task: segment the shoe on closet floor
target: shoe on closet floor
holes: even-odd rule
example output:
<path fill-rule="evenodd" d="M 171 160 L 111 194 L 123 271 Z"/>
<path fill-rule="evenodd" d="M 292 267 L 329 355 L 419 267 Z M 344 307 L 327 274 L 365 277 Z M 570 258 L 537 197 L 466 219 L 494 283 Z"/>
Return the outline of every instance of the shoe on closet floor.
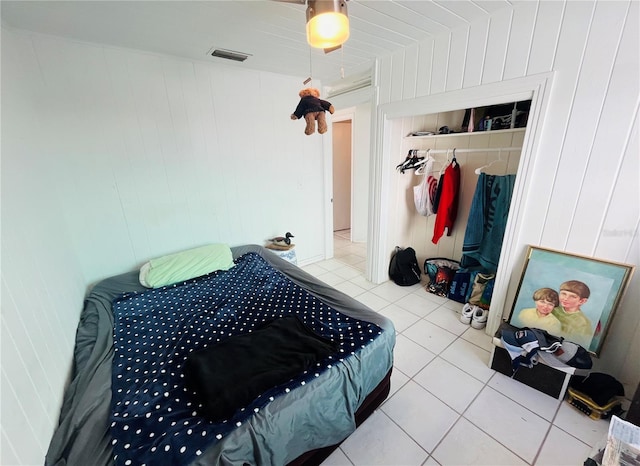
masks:
<path fill-rule="evenodd" d="M 461 322 L 466 324 L 470 324 L 472 320 L 475 310 L 478 307 L 468 303 L 466 303 L 463 307 L 461 312 L 460 319 Z"/>
<path fill-rule="evenodd" d="M 471 326 L 476 329 L 481 329 L 485 327 L 488 319 L 488 315 L 489 311 L 481 308 L 477 306 L 472 306 L 475 308 L 473 314 L 471 322 Z"/>

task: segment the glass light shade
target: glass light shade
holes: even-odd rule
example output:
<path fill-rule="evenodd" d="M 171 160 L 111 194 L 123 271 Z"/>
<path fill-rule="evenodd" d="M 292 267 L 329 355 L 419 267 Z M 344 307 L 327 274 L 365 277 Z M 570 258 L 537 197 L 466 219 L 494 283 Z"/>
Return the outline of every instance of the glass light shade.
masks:
<path fill-rule="evenodd" d="M 328 12 L 315 15 L 309 19 L 306 26 L 308 43 L 313 47 L 318 48 L 330 48 L 338 46 L 346 42 L 349 37 L 349 20 L 347 16 L 341 13 L 335 12 Z"/>

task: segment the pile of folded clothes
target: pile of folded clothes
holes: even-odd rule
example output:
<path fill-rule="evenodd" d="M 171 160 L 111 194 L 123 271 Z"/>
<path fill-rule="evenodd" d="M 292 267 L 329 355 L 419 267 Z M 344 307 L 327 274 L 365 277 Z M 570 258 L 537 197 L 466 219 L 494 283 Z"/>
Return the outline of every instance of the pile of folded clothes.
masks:
<path fill-rule="evenodd" d="M 565 365 L 580 369 L 591 369 L 592 361 L 588 351 L 578 344 L 550 334 L 544 330 L 533 328 L 517 328 L 505 323 L 499 329 L 502 344 L 511 357 L 513 374 L 521 367 L 531 368 L 537 363 L 539 359 L 543 359 L 545 363 L 553 365 Z"/>

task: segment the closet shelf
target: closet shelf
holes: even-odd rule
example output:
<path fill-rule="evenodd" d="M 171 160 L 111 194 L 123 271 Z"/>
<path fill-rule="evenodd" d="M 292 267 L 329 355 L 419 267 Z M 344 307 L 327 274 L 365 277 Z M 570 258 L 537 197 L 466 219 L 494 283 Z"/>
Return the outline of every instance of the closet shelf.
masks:
<path fill-rule="evenodd" d="M 420 136 L 404 136 L 404 139 L 420 139 L 441 138 L 461 136 L 474 136 L 485 135 L 494 133 L 496 134 L 513 133 L 522 132 L 526 131 L 526 126 L 521 128 L 505 129 L 500 130 L 486 131 L 479 131 L 459 133 L 443 134 L 439 134 Z"/>

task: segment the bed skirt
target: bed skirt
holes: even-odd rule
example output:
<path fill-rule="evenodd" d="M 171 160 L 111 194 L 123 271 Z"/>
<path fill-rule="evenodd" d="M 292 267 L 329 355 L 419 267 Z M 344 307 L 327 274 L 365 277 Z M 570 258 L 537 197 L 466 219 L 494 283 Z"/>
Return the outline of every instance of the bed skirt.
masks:
<path fill-rule="evenodd" d="M 356 426 L 360 426 L 382 403 L 388 396 L 390 392 L 392 368 L 380 383 L 365 399 L 360 407 L 355 414 L 355 418 Z M 301 455 L 286 466 L 318 466 L 338 448 L 342 442 L 334 445 L 312 450 Z"/>

